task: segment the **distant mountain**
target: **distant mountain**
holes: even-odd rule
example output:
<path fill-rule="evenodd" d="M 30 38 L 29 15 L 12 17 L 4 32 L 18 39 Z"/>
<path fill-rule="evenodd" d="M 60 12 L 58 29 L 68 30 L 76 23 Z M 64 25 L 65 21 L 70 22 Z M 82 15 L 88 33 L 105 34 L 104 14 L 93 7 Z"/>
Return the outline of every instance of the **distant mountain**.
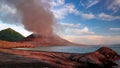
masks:
<path fill-rule="evenodd" d="M 72 45 L 82 45 L 84 44 L 79 44 L 73 43 L 64 39 L 63 39 L 60 37 L 56 35 L 54 35 L 47 37 L 36 34 L 31 34 L 31 35 L 22 40 L 21 42 L 29 42 L 35 45 L 44 46 L 50 46 L 48 45 L 53 46 L 59 46 Z"/>
<path fill-rule="evenodd" d="M 0 40 L 11 41 L 12 42 L 19 41 L 23 39 L 24 39 L 24 35 L 23 37 L 21 34 L 10 28 L 6 28 L 8 29 L 5 29 L 1 31 L 0 32 Z"/>

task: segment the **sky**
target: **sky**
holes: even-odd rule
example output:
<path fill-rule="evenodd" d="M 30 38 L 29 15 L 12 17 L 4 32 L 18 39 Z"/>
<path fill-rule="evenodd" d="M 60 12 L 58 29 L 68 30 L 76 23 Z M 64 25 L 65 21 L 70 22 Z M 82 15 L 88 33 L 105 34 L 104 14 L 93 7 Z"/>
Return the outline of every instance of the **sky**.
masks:
<path fill-rule="evenodd" d="M 57 22 L 53 25 L 54 31 L 56 34 L 65 39 L 75 43 L 79 43 L 93 45 L 103 45 L 116 44 L 120 44 L 120 0 L 50 0 L 49 3 L 51 5 L 51 9 L 50 9 L 53 14 L 54 15 Z M 8 5 L 0 4 L 0 30 L 10 27 L 21 33 L 25 36 L 27 36 L 31 34 L 31 32 L 27 31 L 21 23 L 21 25 L 19 24 L 12 25 L 9 23 L 5 23 L 8 22 L 10 18 L 11 19 L 15 18 L 17 20 L 13 20 L 10 22 L 21 22 L 19 15 L 20 14 L 14 15 L 15 14 L 17 10 L 13 8 L 16 8 L 14 7 L 9 7 Z"/>

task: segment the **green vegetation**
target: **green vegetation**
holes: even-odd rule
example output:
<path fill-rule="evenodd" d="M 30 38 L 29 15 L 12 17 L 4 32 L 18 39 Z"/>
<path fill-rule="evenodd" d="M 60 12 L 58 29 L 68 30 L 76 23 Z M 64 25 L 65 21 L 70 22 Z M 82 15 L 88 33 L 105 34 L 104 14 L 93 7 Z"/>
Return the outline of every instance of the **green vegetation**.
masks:
<path fill-rule="evenodd" d="M 25 37 L 21 35 L 21 34 L 10 28 L 6 28 L 8 29 L 5 29 L 1 31 L 0 32 L 0 40 L 11 41 L 11 42 L 23 40 L 22 39 Z"/>

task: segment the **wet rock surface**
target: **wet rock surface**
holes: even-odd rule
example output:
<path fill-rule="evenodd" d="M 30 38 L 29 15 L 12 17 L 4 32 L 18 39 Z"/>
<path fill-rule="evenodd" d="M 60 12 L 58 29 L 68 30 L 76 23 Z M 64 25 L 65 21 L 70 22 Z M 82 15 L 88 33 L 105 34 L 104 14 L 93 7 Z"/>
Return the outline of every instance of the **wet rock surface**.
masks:
<path fill-rule="evenodd" d="M 120 56 L 114 51 L 111 49 L 107 47 L 103 47 L 101 48 L 96 51 L 91 53 L 81 54 L 66 53 L 52 52 L 48 52 L 32 51 L 18 50 L 4 49 L 0 49 L 0 66 L 4 68 L 4 67 L 7 68 L 7 67 L 4 66 L 9 66 L 8 68 L 10 68 L 10 65 L 13 68 L 45 68 L 47 65 L 47 68 L 119 68 L 117 63 L 115 63 L 116 60 L 120 60 Z M 13 67 L 12 66 L 16 66 L 18 67 Z M 7 60 L 4 59 L 8 58 L 7 59 Z M 29 67 L 26 67 L 27 66 Z"/>

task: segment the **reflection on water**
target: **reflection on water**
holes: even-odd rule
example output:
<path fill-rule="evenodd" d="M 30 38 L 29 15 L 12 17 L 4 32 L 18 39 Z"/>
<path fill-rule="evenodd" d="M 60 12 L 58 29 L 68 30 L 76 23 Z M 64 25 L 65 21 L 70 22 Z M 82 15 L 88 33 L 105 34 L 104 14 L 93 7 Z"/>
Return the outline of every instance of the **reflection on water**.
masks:
<path fill-rule="evenodd" d="M 54 46 L 50 47 L 52 46 L 46 47 L 39 46 L 35 48 L 16 48 L 18 49 L 27 50 L 31 50 L 44 51 L 48 51 L 57 52 L 61 52 L 74 53 L 85 53 L 94 51 L 98 49 L 100 47 L 91 47 L 87 46 L 89 47 L 79 46 Z"/>
<path fill-rule="evenodd" d="M 48 51 L 57 52 L 61 52 L 74 53 L 85 53 L 92 52 L 100 48 L 102 46 L 54 46 L 50 47 L 52 46 L 46 47 L 39 46 L 35 48 L 18 48 L 16 49 L 29 50 L 43 51 Z M 110 48 L 114 50 L 119 54 L 120 54 L 120 46 L 109 46 Z"/>

